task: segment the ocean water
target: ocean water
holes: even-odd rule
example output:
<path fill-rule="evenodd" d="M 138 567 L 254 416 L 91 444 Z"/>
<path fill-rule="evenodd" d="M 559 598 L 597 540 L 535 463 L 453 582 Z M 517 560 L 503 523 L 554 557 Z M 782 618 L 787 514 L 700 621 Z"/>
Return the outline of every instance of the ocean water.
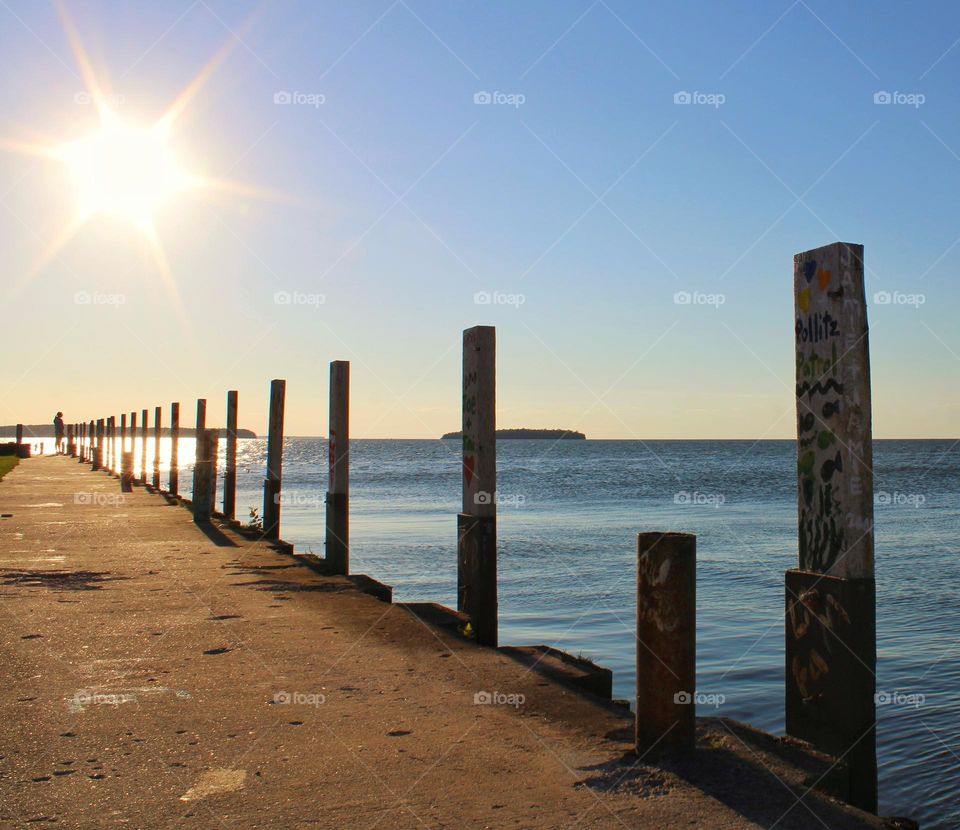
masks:
<path fill-rule="evenodd" d="M 698 712 L 733 717 L 778 734 L 784 729 L 784 571 L 797 565 L 795 446 L 792 441 L 501 441 L 498 446 L 498 494 L 500 631 L 502 644 L 546 643 L 588 657 L 613 670 L 615 697 L 634 697 L 635 537 L 639 531 L 682 530 L 698 534 L 698 692 L 724 696 L 723 705 Z M 881 814 L 914 816 L 926 828 L 960 828 L 960 441 L 875 441 L 876 569 L 878 600 L 878 690 L 892 701 L 877 708 Z M 456 604 L 456 517 L 461 499 L 458 441 L 358 440 L 351 443 L 351 568 L 392 585 L 396 600 Z M 284 442 L 282 536 L 303 552 L 323 553 L 326 446 L 321 439 L 291 438 Z M 239 442 L 237 514 L 243 520 L 249 507 L 261 508 L 266 441 L 254 438 Z M 184 440 L 180 458 L 193 458 L 193 441 Z M 183 472 L 181 490 L 189 491 L 189 473 Z"/>

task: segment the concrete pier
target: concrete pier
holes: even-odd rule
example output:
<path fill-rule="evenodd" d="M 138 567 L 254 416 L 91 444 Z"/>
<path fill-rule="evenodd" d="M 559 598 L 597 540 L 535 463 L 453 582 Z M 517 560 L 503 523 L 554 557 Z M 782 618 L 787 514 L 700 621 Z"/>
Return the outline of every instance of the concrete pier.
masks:
<path fill-rule="evenodd" d="M 697 719 L 697 753 L 663 766 L 635 763 L 631 714 L 551 681 L 529 667 L 363 593 L 346 577 L 321 575 L 264 542 L 251 541 L 214 521 L 199 528 L 183 507 L 141 486 L 122 494 L 119 481 L 58 456 L 24 460 L 0 482 L 0 545 L 0 605 L 6 612 L 1 630 L 0 826 L 307 828 L 640 828 L 690 827 L 858 830 L 883 827 L 883 821 L 830 800 L 809 785 L 825 776 L 830 762 L 729 720 Z"/>

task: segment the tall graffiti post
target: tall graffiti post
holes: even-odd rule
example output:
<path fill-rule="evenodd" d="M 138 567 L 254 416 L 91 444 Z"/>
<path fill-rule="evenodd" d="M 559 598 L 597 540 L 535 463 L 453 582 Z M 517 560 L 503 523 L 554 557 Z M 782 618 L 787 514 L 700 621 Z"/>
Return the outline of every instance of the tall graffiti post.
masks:
<path fill-rule="evenodd" d="M 875 685 L 876 647 L 870 370 L 862 245 L 836 243 L 794 256 L 796 370 L 799 567 L 786 573 L 786 731 L 839 758 L 847 800 L 874 813 L 878 804 L 875 735 Z"/>
<path fill-rule="evenodd" d="M 497 643 L 497 545 L 496 522 L 495 365 L 495 327 L 477 326 L 463 332 L 462 417 L 462 511 L 458 517 L 458 609 L 469 616 L 472 629 L 479 643 L 495 647 Z"/>

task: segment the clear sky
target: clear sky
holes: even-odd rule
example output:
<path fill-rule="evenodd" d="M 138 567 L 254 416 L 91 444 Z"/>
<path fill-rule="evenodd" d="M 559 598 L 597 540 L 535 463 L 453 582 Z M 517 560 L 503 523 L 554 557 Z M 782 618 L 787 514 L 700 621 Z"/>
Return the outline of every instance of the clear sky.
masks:
<path fill-rule="evenodd" d="M 792 254 L 840 239 L 866 245 L 876 437 L 955 437 L 960 421 L 960 198 L 960 6 L 953 2 L 734 0 L 730 2 L 361 0 L 329 2 L 190 0 L 140 2 L 0 0 L 0 137 L 0 235 L 4 305 L 0 423 L 49 421 L 58 408 L 75 421 L 181 400 L 190 426 L 195 398 L 209 398 L 208 423 L 222 423 L 226 389 L 240 389 L 241 425 L 264 430 L 270 378 L 287 378 L 287 433 L 326 434 L 328 361 L 349 358 L 353 369 L 352 429 L 356 437 L 431 437 L 460 425 L 460 331 L 478 323 L 498 326 L 498 424 L 581 429 L 594 438 L 791 437 L 794 431 Z M 170 123 L 168 146 L 193 184 L 150 211 L 149 223 L 93 210 L 66 236 L 83 196 L 76 182 L 81 174 L 166 186 L 173 178 L 107 153 L 107 173 L 40 153 L 102 130 L 89 78 L 124 125 L 152 125 L 202 75 Z"/>

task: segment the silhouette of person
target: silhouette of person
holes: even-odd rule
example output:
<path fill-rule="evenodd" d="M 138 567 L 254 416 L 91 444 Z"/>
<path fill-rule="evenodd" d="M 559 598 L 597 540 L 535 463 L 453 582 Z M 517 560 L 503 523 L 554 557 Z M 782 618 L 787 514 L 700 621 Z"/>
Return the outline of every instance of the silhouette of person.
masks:
<path fill-rule="evenodd" d="M 60 454 L 65 450 L 63 446 L 64 442 L 64 430 L 63 413 L 58 411 L 53 421 L 55 433 L 55 450 L 56 454 Z"/>

